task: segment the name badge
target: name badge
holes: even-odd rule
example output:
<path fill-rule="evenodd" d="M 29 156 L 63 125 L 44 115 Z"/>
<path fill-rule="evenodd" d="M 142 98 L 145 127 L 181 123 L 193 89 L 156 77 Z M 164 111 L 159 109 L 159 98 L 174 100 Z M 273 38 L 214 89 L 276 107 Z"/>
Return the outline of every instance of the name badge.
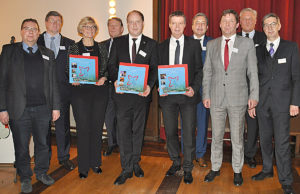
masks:
<path fill-rule="evenodd" d="M 62 50 L 66 50 L 65 46 L 60 46 L 59 49 Z"/>
<path fill-rule="evenodd" d="M 238 53 L 238 49 L 237 48 L 233 48 L 232 51 L 232 52 L 237 53 Z"/>
<path fill-rule="evenodd" d="M 259 45 L 260 44 L 255 44 L 255 47 L 258 47 Z"/>
<path fill-rule="evenodd" d="M 144 57 L 147 55 L 144 51 L 140 50 L 139 53 L 141 55 Z"/>
<path fill-rule="evenodd" d="M 49 60 L 49 57 L 45 55 L 42 55 L 42 58 L 48 60 Z"/>
<path fill-rule="evenodd" d="M 281 58 L 283 59 L 278 59 L 278 64 L 281 64 L 286 63 L 286 58 Z"/>
<path fill-rule="evenodd" d="M 90 53 L 82 53 L 82 56 L 90 56 Z"/>
<path fill-rule="evenodd" d="M 202 51 L 206 51 L 206 47 L 202 47 Z"/>

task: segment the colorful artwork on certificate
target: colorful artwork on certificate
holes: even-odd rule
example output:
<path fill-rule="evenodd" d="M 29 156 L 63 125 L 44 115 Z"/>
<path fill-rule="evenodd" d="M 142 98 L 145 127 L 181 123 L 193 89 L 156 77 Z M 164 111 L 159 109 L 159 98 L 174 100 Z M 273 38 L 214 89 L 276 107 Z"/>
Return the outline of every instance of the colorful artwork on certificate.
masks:
<path fill-rule="evenodd" d="M 90 84 L 95 84 L 98 80 L 98 57 L 92 56 L 71 55 L 70 55 L 69 58 L 69 77 L 70 83 Z"/>
<path fill-rule="evenodd" d="M 168 94 L 168 95 L 173 94 L 182 94 L 186 92 L 186 88 L 188 87 L 188 73 L 187 64 L 184 64 L 180 65 L 159 65 L 158 68 L 159 91 L 160 96 L 161 95 Z"/>
<path fill-rule="evenodd" d="M 118 83 L 119 87 L 117 87 L 117 92 L 126 93 L 139 94 L 137 93 L 143 92 L 147 85 L 148 76 L 148 72 L 149 66 L 147 65 L 139 64 L 123 63 L 121 62 L 119 66 L 118 79 Z"/>

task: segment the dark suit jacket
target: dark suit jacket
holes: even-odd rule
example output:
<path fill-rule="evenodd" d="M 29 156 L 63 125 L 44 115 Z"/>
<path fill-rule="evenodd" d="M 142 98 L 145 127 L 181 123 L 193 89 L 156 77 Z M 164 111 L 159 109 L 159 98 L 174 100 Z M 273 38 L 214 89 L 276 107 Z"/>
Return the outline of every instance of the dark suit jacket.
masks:
<path fill-rule="evenodd" d="M 68 62 L 68 54 L 67 52 L 70 46 L 71 45 L 75 43 L 75 41 L 61 35 L 61 39 L 60 44 L 61 48 L 60 48 L 57 56 L 55 60 L 57 66 L 56 70 L 57 74 L 57 78 L 60 86 L 63 85 L 68 85 L 68 78 L 69 74 L 66 74 L 65 68 Z M 45 47 L 45 43 L 44 36 L 45 32 L 39 36 L 39 38 L 37 44 L 41 45 Z M 61 89 L 64 90 L 65 88 L 65 87 Z"/>
<path fill-rule="evenodd" d="M 157 77 L 157 69 L 158 59 L 157 48 L 158 46 L 156 41 L 146 36 L 142 35 L 141 40 L 137 54 L 134 63 L 139 64 L 144 64 L 149 66 L 148 83 L 147 83 L 150 87 L 152 89 L 156 81 Z M 131 63 L 129 51 L 129 34 L 115 38 L 112 45 L 110 54 L 108 67 L 110 78 L 114 83 L 118 79 L 119 62 Z M 135 94 L 115 94 L 114 97 L 120 97 L 124 100 L 130 100 L 128 101 L 137 100 L 141 100 L 145 99 L 150 100 L 152 95 L 150 93 L 147 98 L 142 97 Z M 140 55 L 140 50 L 147 54 L 144 56 Z"/>
<path fill-rule="evenodd" d="M 255 33 L 253 39 L 255 47 L 256 47 L 262 44 L 265 44 L 267 38 L 266 37 L 265 33 L 264 32 L 256 31 L 255 29 Z M 238 32 L 237 34 L 241 36 L 242 36 L 242 32 Z"/>
<path fill-rule="evenodd" d="M 214 38 L 205 35 L 204 38 L 203 42 L 203 46 L 204 48 L 205 46 L 205 50 L 203 47 L 202 49 L 201 56 L 202 54 L 202 64 L 206 63 L 205 62 L 206 53 L 206 46 L 208 41 L 213 39 Z M 191 36 L 191 38 L 194 38 L 194 36 Z"/>
<path fill-rule="evenodd" d="M 202 50 L 201 51 L 201 46 L 198 41 L 197 41 L 192 38 L 185 36 L 184 39 L 184 49 L 183 53 L 182 64 L 187 64 L 188 66 L 188 85 L 192 87 L 194 91 L 194 96 L 192 97 L 188 97 L 184 95 L 169 95 L 164 97 L 160 97 L 160 102 L 163 103 L 169 100 L 173 100 L 178 101 L 178 100 L 189 103 L 196 103 L 200 102 L 201 99 L 199 93 L 200 86 L 202 85 L 202 73 L 203 65 L 200 53 Z M 169 52 L 170 38 L 159 44 L 159 65 L 169 65 Z"/>
<path fill-rule="evenodd" d="M 259 90 L 259 97 L 260 101 L 258 105 L 258 109 L 263 109 L 268 96 L 272 98 L 275 110 L 279 112 L 289 112 L 289 106 L 292 105 L 300 106 L 300 65 L 299 52 L 298 47 L 296 43 L 280 39 L 279 47 L 277 49 L 272 59 L 264 44 L 258 47 L 257 48 L 256 53 L 258 61 Z"/>
<path fill-rule="evenodd" d="M 16 119 L 20 118 L 26 106 L 26 89 L 25 82 L 24 63 L 24 59 L 22 43 L 20 42 L 18 43 L 3 45 L 0 64 L 0 110 L 7 110 L 11 119 Z M 38 46 L 38 50 L 40 51 L 42 56 L 47 56 L 43 58 L 44 66 L 44 91 L 46 99 L 46 102 L 50 110 L 60 110 L 60 103 L 58 87 L 55 70 L 56 67 L 54 59 L 54 53 L 50 50 L 42 46 Z M 49 60 L 46 59 L 48 56 Z"/>

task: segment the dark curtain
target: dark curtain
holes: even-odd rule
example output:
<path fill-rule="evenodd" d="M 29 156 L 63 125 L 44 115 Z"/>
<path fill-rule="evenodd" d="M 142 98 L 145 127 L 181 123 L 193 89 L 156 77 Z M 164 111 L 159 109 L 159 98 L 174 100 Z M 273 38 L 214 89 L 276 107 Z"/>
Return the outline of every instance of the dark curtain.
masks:
<path fill-rule="evenodd" d="M 280 33 L 281 38 L 288 40 L 296 41 L 300 46 L 300 27 L 299 23 L 300 19 L 300 0 L 160 0 L 160 41 L 162 41 L 169 37 L 170 37 L 170 31 L 168 25 L 168 17 L 171 12 L 176 10 L 180 10 L 184 12 L 187 18 L 187 25 L 185 31 L 185 35 L 192 35 L 192 31 L 191 27 L 192 23 L 192 19 L 195 14 L 199 12 L 202 12 L 206 14 L 209 20 L 209 28 L 206 34 L 215 38 L 220 36 L 221 34 L 219 27 L 220 16 L 223 10 L 228 9 L 234 9 L 238 13 L 244 8 L 249 7 L 256 10 L 258 14 L 256 26 L 256 30 L 262 31 L 262 18 L 268 13 L 273 12 L 277 14 L 280 18 L 281 24 L 282 25 Z"/>

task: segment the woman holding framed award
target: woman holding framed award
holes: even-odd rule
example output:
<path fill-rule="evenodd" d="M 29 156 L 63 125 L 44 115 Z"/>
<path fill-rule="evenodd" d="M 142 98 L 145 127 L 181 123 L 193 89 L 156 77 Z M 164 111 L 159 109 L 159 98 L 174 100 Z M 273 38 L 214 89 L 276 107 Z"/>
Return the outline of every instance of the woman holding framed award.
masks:
<path fill-rule="evenodd" d="M 73 110 L 74 118 L 76 123 L 77 137 L 78 167 L 79 175 L 81 179 L 87 178 L 89 169 L 98 174 L 102 173 L 101 166 L 102 129 L 104 123 L 105 113 L 108 97 L 107 74 L 107 65 L 108 55 L 106 49 L 105 44 L 96 42 L 94 38 L 98 31 L 98 26 L 92 17 L 83 17 L 78 25 L 77 30 L 82 39 L 78 42 L 70 46 L 69 51 L 69 63 L 66 69 L 69 76 L 70 83 L 72 84 L 72 92 L 71 103 Z"/>

